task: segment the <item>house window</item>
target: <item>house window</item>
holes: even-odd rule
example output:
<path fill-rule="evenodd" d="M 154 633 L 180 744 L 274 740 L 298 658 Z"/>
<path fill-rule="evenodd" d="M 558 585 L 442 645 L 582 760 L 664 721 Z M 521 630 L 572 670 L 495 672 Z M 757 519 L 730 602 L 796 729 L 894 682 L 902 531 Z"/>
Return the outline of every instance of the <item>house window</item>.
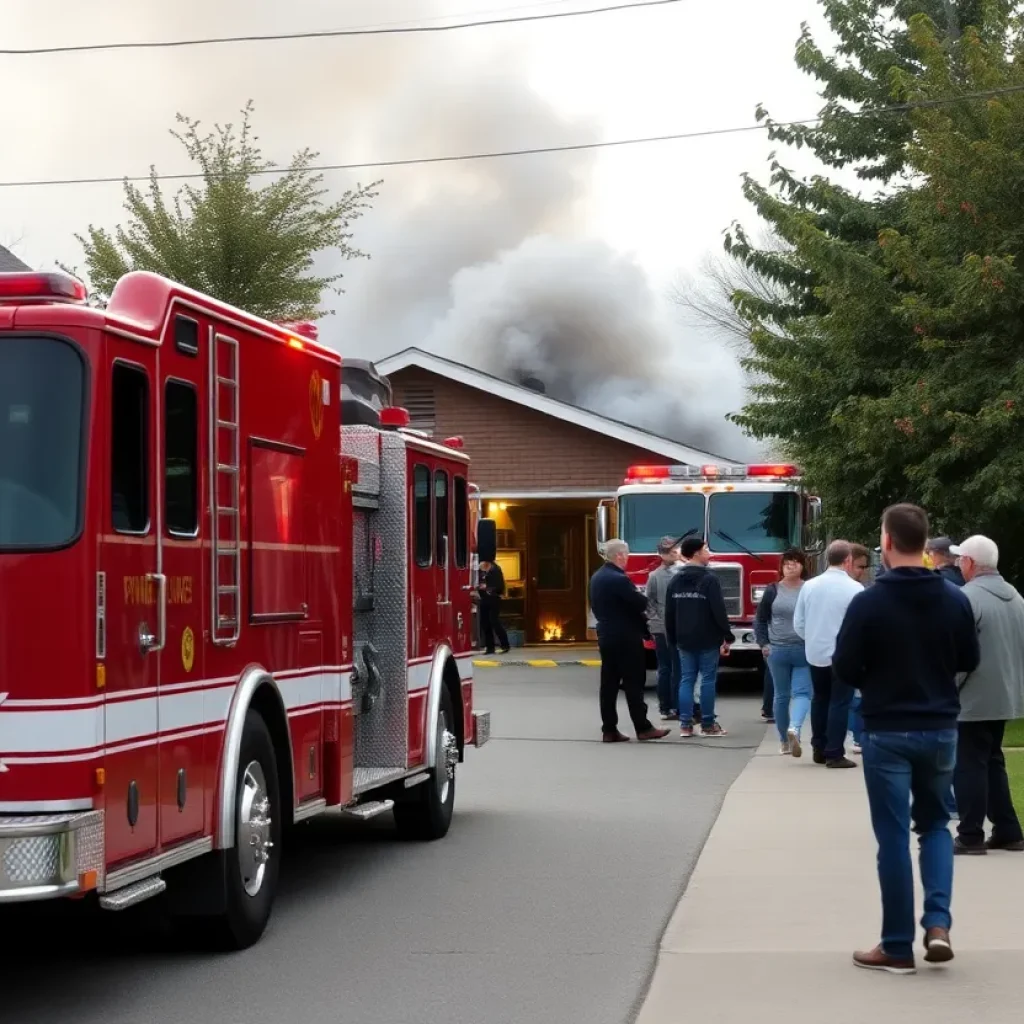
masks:
<path fill-rule="evenodd" d="M 433 434 L 436 428 L 436 413 L 434 388 L 429 384 L 414 383 L 404 386 L 399 403 L 409 412 L 411 428 Z"/>

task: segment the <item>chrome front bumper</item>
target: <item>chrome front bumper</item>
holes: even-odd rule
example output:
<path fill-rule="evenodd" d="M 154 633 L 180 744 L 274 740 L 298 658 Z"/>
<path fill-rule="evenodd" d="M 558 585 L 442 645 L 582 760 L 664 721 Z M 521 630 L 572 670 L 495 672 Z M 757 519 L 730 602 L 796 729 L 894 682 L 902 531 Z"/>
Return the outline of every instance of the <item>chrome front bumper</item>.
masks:
<path fill-rule="evenodd" d="M 479 748 L 486 744 L 490 738 L 490 711 L 472 711 L 474 730 L 473 729 L 474 741 L 474 746 Z"/>
<path fill-rule="evenodd" d="M 0 815 L 0 904 L 51 899 L 71 895 L 98 887 L 103 883 L 104 851 L 103 813 L 97 810 L 79 813 L 40 815 Z"/>

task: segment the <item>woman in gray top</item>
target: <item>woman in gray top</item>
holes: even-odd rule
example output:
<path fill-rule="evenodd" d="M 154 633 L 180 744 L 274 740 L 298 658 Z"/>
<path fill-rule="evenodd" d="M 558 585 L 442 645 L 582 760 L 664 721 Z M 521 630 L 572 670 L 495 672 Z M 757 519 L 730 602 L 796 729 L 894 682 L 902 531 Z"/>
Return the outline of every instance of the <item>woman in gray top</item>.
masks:
<path fill-rule="evenodd" d="M 797 599 L 806 574 L 806 558 L 801 550 L 793 548 L 783 552 L 779 582 L 767 587 L 759 604 L 755 621 L 755 634 L 765 656 L 775 685 L 774 715 L 780 739 L 780 754 L 800 757 L 802 753 L 801 731 L 810 709 L 812 693 L 812 681 L 803 641 L 795 631 L 793 622 Z"/>

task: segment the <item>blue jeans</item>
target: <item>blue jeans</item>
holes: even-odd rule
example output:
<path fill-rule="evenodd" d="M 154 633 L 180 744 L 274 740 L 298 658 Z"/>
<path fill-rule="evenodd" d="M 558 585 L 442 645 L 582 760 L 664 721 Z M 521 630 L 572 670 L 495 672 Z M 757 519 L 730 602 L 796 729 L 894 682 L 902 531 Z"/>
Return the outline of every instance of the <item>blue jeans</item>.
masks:
<path fill-rule="evenodd" d="M 804 647 L 800 645 L 772 647 L 768 662 L 775 688 L 774 711 L 775 721 L 780 739 L 784 742 L 791 727 L 799 736 L 811 706 L 812 685 L 809 665 L 806 659 Z"/>
<path fill-rule="evenodd" d="M 700 704 L 702 715 L 702 727 L 709 727 L 716 723 L 715 712 L 716 686 L 719 661 L 719 648 L 691 651 L 680 648 L 679 720 L 681 728 L 692 726 L 694 713 L 694 692 L 698 673 L 701 677 Z"/>
<path fill-rule="evenodd" d="M 925 895 L 922 928 L 951 928 L 950 910 L 953 878 L 953 840 L 949 830 L 948 802 L 956 758 L 957 730 L 902 732 L 866 731 L 863 735 L 864 772 L 872 823 L 878 845 L 877 863 L 883 910 L 882 947 L 891 957 L 913 958 L 915 896 L 909 837 L 911 822 L 919 837 L 919 868 Z"/>
<path fill-rule="evenodd" d="M 678 700 L 680 672 L 678 652 L 669 645 L 664 634 L 654 633 L 657 664 L 657 690 L 660 713 L 666 714 L 677 710 L 676 705 Z"/>

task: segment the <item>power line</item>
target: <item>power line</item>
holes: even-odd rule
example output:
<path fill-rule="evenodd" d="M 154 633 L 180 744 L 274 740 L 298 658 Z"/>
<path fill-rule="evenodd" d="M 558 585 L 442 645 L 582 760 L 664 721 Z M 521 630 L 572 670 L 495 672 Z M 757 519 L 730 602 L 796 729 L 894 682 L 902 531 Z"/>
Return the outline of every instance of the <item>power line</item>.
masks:
<path fill-rule="evenodd" d="M 677 4 L 683 0 L 632 0 L 609 6 L 569 11 L 552 12 L 503 18 L 491 18 L 440 25 L 408 25 L 392 27 L 359 28 L 272 34 L 198 38 L 177 40 L 121 42 L 17 49 L 0 49 L 0 56 L 20 56 L 125 50 L 178 48 L 213 45 L 259 42 L 439 33 L 501 25 L 526 23 L 589 16 L 628 10 Z"/>
<path fill-rule="evenodd" d="M 824 118 L 817 116 L 781 122 L 765 122 L 749 125 L 584 143 L 413 158 L 333 164 L 312 165 L 306 169 L 315 173 L 341 171 L 351 171 L 486 160 L 558 153 L 578 152 L 739 134 L 778 128 L 789 128 L 819 124 Z M 1016 85 L 952 97 L 911 101 L 907 103 L 847 112 L 849 117 L 861 117 L 947 106 L 970 100 L 995 98 L 999 96 L 1024 92 L 1024 85 Z M 86 177 L 55 179 L 32 179 L 0 181 L 0 188 L 64 186 L 150 181 L 152 175 Z M 193 180 L 205 177 L 201 171 L 155 175 L 159 181 Z M 287 173 L 288 168 L 280 166 L 245 172 L 247 176 Z"/>

